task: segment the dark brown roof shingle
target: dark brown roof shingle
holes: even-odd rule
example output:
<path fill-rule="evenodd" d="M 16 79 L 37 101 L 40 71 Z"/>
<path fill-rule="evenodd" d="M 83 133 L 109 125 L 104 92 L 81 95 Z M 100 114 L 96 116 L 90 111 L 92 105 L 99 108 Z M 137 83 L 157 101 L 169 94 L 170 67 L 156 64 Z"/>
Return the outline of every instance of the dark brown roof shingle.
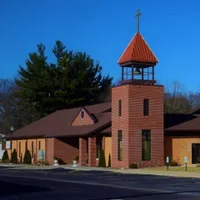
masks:
<path fill-rule="evenodd" d="M 111 108 L 111 103 L 102 103 L 104 104 L 99 104 L 87 106 L 85 106 L 86 109 L 97 118 L 98 122 L 92 125 L 74 126 L 71 125 L 72 121 L 76 116 L 78 112 L 82 109 L 82 107 L 63 110 L 57 111 L 45 117 L 26 126 L 14 132 L 12 137 L 14 138 L 33 137 L 53 137 L 68 136 L 85 135 L 94 132 L 94 131 L 105 127 L 106 128 L 110 126 L 111 122 L 111 113 L 109 112 L 103 112 Z"/>

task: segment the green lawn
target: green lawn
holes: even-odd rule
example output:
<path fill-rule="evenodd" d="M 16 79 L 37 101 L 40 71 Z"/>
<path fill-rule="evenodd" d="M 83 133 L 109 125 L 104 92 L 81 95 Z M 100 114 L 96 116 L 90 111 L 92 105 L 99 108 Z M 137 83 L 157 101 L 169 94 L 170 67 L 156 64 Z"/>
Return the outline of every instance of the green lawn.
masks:
<path fill-rule="evenodd" d="M 144 168 L 145 170 L 154 171 L 167 171 L 167 167 L 166 166 L 164 167 L 158 167 Z M 176 166 L 178 167 L 169 166 L 168 171 L 185 171 L 185 166 Z M 200 167 L 192 166 L 188 166 L 187 169 L 187 171 L 196 172 L 200 172 Z"/>

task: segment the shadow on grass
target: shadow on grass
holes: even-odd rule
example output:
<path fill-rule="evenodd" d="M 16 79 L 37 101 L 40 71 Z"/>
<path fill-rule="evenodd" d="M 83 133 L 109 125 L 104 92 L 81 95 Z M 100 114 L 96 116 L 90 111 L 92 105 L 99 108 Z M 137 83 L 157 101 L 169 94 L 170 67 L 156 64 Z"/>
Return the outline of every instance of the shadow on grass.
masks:
<path fill-rule="evenodd" d="M 51 191 L 50 189 L 43 187 L 27 185 L 22 185 L 13 183 L 9 183 L 5 181 L 0 181 L 0 189 L 1 187 L 0 197 L 3 196 L 9 196 L 28 193 L 40 192 Z"/>

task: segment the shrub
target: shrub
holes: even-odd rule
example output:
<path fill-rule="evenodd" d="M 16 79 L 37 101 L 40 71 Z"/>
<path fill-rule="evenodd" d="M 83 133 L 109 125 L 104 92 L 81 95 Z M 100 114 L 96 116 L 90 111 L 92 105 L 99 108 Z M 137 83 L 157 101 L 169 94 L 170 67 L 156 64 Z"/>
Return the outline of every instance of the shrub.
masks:
<path fill-rule="evenodd" d="M 169 165 L 172 166 L 179 166 L 178 162 L 173 160 L 171 161 L 170 161 Z"/>
<path fill-rule="evenodd" d="M 200 163 L 200 157 L 197 157 L 197 163 Z"/>
<path fill-rule="evenodd" d="M 138 165 L 134 163 L 133 163 L 129 165 L 129 168 L 134 169 L 138 168 Z"/>
<path fill-rule="evenodd" d="M 109 153 L 108 162 L 108 167 L 111 167 L 111 155 Z"/>
<path fill-rule="evenodd" d="M 9 163 L 10 160 L 9 159 L 8 153 L 6 149 L 3 154 L 2 161 L 2 163 Z"/>
<path fill-rule="evenodd" d="M 24 159 L 23 163 L 26 164 L 32 164 L 32 160 L 30 151 L 27 149 L 25 152 Z"/>
<path fill-rule="evenodd" d="M 11 163 L 17 164 L 18 162 L 17 153 L 16 149 L 14 149 L 11 155 Z"/>
<path fill-rule="evenodd" d="M 102 148 L 100 151 L 99 163 L 99 167 L 106 167 L 105 158 L 104 150 Z"/>

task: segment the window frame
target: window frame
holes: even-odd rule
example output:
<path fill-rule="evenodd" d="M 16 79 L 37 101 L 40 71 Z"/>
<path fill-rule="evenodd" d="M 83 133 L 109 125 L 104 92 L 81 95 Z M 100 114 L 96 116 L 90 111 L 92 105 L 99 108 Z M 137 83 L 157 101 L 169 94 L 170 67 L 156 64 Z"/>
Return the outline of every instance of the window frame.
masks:
<path fill-rule="evenodd" d="M 142 161 L 150 161 L 151 159 L 151 130 L 142 130 Z M 146 145 L 147 145 L 146 150 L 144 150 L 145 146 Z"/>
<path fill-rule="evenodd" d="M 122 135 L 122 130 L 118 130 L 118 161 L 122 161 L 123 155 L 123 135 L 122 137 L 123 133 Z"/>
<path fill-rule="evenodd" d="M 122 99 L 118 100 L 118 116 L 122 116 L 122 100 L 120 100 Z"/>
<path fill-rule="evenodd" d="M 149 116 L 149 99 L 144 99 L 143 102 L 143 115 L 145 116 Z"/>

